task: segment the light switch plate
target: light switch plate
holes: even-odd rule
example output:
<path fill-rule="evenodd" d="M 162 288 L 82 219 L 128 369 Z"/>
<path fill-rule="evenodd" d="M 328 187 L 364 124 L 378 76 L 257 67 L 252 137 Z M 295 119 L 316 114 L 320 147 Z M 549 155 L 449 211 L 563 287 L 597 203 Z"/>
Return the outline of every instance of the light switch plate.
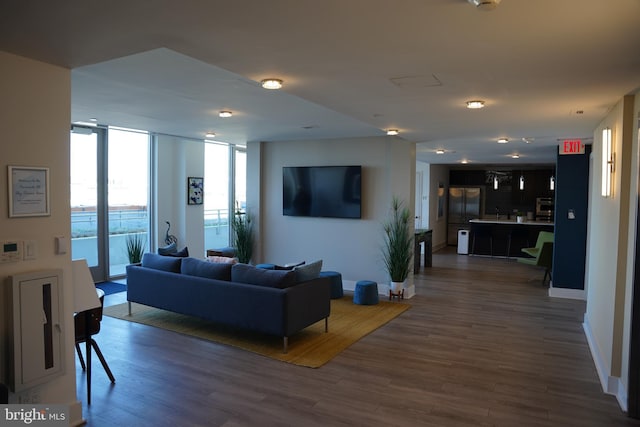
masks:
<path fill-rule="evenodd" d="M 35 260 L 37 257 L 37 250 L 36 241 L 34 240 L 25 240 L 24 242 L 23 255 L 23 260 Z"/>

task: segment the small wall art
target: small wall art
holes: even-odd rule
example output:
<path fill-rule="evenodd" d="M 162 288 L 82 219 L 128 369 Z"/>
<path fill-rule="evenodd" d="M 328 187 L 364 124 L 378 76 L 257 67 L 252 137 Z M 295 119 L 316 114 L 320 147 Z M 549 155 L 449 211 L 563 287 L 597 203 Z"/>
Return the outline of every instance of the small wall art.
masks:
<path fill-rule="evenodd" d="M 198 205 L 203 204 L 203 177 L 188 177 L 188 187 L 187 191 L 188 203 L 190 205 Z"/>
<path fill-rule="evenodd" d="M 8 166 L 9 217 L 50 216 L 49 178 L 49 168 L 38 167 Z"/>

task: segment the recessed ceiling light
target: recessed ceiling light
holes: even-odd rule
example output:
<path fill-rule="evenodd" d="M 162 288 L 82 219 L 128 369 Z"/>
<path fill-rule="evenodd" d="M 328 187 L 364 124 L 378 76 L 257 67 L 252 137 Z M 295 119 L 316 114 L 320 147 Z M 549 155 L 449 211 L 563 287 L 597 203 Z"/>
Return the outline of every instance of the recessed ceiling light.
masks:
<path fill-rule="evenodd" d="M 460 163 L 464 164 L 468 164 L 468 160 L 464 159 L 460 161 L 462 162 Z"/>
<path fill-rule="evenodd" d="M 398 129 L 388 129 L 387 131 L 387 135 L 392 136 L 400 134 Z"/>
<path fill-rule="evenodd" d="M 500 138 L 496 141 L 501 144 L 505 144 L 509 142 L 508 138 Z"/>
<path fill-rule="evenodd" d="M 233 115 L 231 111 L 225 110 L 219 112 L 219 117 L 223 118 L 227 118 L 232 116 Z"/>
<path fill-rule="evenodd" d="M 271 78 L 267 78 L 269 79 L 264 79 L 260 82 L 263 88 L 273 90 L 282 88 L 283 84 L 283 80 L 279 79 Z"/>
<path fill-rule="evenodd" d="M 97 122 L 99 120 L 96 118 L 90 118 L 89 121 L 93 122 Z"/>
<path fill-rule="evenodd" d="M 518 159 L 521 157 L 517 154 L 513 154 L 511 157 L 514 159 Z"/>
<path fill-rule="evenodd" d="M 437 149 L 436 152 L 436 154 L 444 154 L 445 152 L 445 150 L 443 149 Z"/>
<path fill-rule="evenodd" d="M 208 138 L 215 138 L 216 134 L 212 132 L 209 132 L 205 134 L 205 137 Z"/>
<path fill-rule="evenodd" d="M 479 109 L 484 107 L 485 106 L 485 102 L 481 100 L 469 100 L 471 101 L 467 101 L 467 108 L 472 109 Z"/>

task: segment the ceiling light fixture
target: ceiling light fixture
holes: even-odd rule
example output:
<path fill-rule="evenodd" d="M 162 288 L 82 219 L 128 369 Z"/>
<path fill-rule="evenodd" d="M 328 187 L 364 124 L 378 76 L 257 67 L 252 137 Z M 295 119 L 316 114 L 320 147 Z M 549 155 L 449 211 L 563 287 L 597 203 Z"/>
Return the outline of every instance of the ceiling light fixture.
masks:
<path fill-rule="evenodd" d="M 496 141 L 501 144 L 505 144 L 509 142 L 508 138 L 500 138 Z"/>
<path fill-rule="evenodd" d="M 205 135 L 206 138 L 215 138 L 216 134 L 212 132 L 207 132 Z"/>
<path fill-rule="evenodd" d="M 388 129 L 386 133 L 386 134 L 390 136 L 394 136 L 399 134 L 399 130 L 397 129 Z"/>
<path fill-rule="evenodd" d="M 485 102 L 481 100 L 471 100 L 466 102 L 467 108 L 472 109 L 479 109 L 484 107 L 485 106 Z"/>
<path fill-rule="evenodd" d="M 468 0 L 469 2 L 470 3 L 474 5 L 479 10 L 486 11 L 490 11 L 495 9 L 501 1 L 502 0 Z"/>
<path fill-rule="evenodd" d="M 518 159 L 521 157 L 517 154 L 513 154 L 511 157 L 514 159 Z"/>
<path fill-rule="evenodd" d="M 468 160 L 464 159 L 460 161 L 462 162 L 460 163 L 464 164 L 468 164 Z"/>
<path fill-rule="evenodd" d="M 279 79 L 271 78 L 267 78 L 269 79 L 265 79 L 261 80 L 261 84 L 263 88 L 271 90 L 279 89 L 282 88 L 283 84 L 283 80 Z"/>
<path fill-rule="evenodd" d="M 232 116 L 233 115 L 231 111 L 225 110 L 219 112 L 219 117 L 223 118 L 227 118 Z"/>
<path fill-rule="evenodd" d="M 443 149 L 437 149 L 436 152 L 436 154 L 444 154 L 445 152 L 445 150 Z"/>

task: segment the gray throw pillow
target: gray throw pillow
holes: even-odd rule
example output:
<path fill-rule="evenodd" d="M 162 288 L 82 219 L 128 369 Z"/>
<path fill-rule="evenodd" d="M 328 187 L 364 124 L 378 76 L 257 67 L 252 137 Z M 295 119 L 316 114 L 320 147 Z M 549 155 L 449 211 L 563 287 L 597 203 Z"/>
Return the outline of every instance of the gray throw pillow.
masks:
<path fill-rule="evenodd" d="M 158 248 L 158 254 L 161 255 L 168 255 L 177 252 L 177 246 L 175 242 L 173 242 L 167 246 Z"/>
<path fill-rule="evenodd" d="M 306 264 L 295 267 L 293 270 L 296 274 L 296 279 L 298 283 L 307 281 L 312 280 L 319 277 L 322 266 L 322 260 L 318 260 L 311 263 Z"/>
<path fill-rule="evenodd" d="M 151 253 L 145 253 L 143 256 L 141 266 L 145 267 L 165 271 L 177 273 L 180 273 L 181 267 L 181 262 L 183 258 L 169 257 Z"/>
<path fill-rule="evenodd" d="M 232 266 L 231 275 L 232 282 L 236 282 L 283 289 L 292 286 L 296 284 L 296 276 L 293 271 L 281 270 L 270 270 L 258 268 L 254 266 L 246 264 L 239 263 Z"/>
<path fill-rule="evenodd" d="M 215 263 L 201 260 L 194 258 L 185 258 L 182 260 L 181 271 L 182 274 L 226 281 L 231 281 L 231 270 L 232 264 L 226 263 Z"/>

